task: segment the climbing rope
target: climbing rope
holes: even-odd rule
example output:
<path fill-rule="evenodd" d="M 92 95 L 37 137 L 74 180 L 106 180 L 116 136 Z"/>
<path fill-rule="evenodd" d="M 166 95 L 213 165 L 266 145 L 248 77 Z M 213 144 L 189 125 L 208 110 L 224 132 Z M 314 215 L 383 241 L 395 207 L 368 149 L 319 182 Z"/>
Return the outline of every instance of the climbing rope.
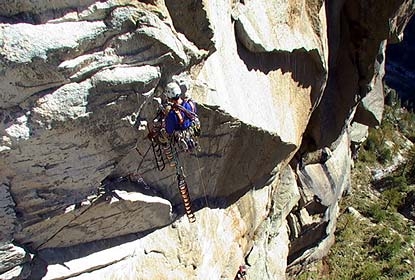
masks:
<path fill-rule="evenodd" d="M 189 193 L 187 184 L 184 177 L 180 175 L 177 175 L 178 184 L 178 188 L 182 198 L 185 211 L 186 214 L 190 223 L 192 223 L 196 221 L 195 215 L 194 214 L 192 210 L 191 201 Z"/>
<path fill-rule="evenodd" d="M 180 163 L 177 150 L 178 149 L 174 148 L 174 159 L 175 163 L 177 180 L 179 192 L 183 201 L 184 209 L 190 223 L 192 223 L 196 221 L 196 219 L 192 209 L 191 201 L 187 183 L 186 184 L 183 168 Z"/>
<path fill-rule="evenodd" d="M 200 164 L 198 152 L 196 151 L 195 155 L 197 160 L 199 174 L 203 189 L 205 202 L 207 207 L 210 208 L 209 205 L 207 197 L 206 187 L 204 179 L 202 175 L 201 166 Z"/>

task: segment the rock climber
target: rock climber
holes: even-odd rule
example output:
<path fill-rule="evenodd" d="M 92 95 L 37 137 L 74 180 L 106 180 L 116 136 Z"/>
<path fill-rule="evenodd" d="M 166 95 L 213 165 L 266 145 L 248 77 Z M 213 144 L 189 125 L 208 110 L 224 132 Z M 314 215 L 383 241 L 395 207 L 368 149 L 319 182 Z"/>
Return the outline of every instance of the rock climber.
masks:
<path fill-rule="evenodd" d="M 166 87 L 165 93 L 166 97 L 167 95 L 168 101 L 172 104 L 167 106 L 167 114 L 165 122 L 166 124 L 166 131 L 170 136 L 176 131 L 181 131 L 185 130 L 190 127 L 192 120 L 186 115 L 184 111 L 181 107 L 185 108 L 184 109 L 192 111 L 190 104 L 184 101 L 181 97 L 181 92 L 180 88 L 178 84 L 174 82 L 170 82 Z"/>
<path fill-rule="evenodd" d="M 182 92 L 178 84 L 173 81 L 166 85 L 165 94 L 170 104 L 166 106 L 165 130 L 169 136 L 174 135 L 184 150 L 191 150 L 197 146 L 197 141 L 196 143 L 193 137 L 195 136 L 199 136 L 200 132 L 200 123 L 197 117 L 196 110 L 196 104 L 191 100 L 189 95 L 187 94 L 184 100 L 181 96 Z"/>
<path fill-rule="evenodd" d="M 242 280 L 246 279 L 246 274 L 247 274 L 246 270 L 246 266 L 245 265 L 241 265 L 240 267 L 239 265 L 239 269 L 234 279 L 235 280 Z"/>
<path fill-rule="evenodd" d="M 165 88 L 164 93 L 169 102 L 163 102 L 160 96 L 152 98 L 158 103 L 158 111 L 156 116 L 148 127 L 149 132 L 147 136 L 151 143 L 149 150 L 152 146 L 156 166 L 159 171 L 163 171 L 166 165 L 166 160 L 171 167 L 175 167 L 179 191 L 183 201 L 185 213 L 192 224 L 196 219 L 191 207 L 191 202 L 183 168 L 179 160 L 177 145 L 183 151 L 192 153 L 194 149 L 200 151 L 199 146 L 195 137 L 199 135 L 195 133 L 197 125 L 200 133 L 200 123 L 198 120 L 196 112 L 196 104 L 190 100 L 189 96 L 181 98 L 182 91 L 178 83 L 174 82 L 169 82 Z"/>

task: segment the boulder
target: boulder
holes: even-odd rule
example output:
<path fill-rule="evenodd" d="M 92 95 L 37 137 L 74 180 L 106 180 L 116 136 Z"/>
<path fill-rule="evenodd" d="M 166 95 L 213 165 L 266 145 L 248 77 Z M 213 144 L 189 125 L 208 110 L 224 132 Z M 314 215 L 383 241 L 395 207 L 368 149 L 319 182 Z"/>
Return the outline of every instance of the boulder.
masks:
<path fill-rule="evenodd" d="M 26 243 L 30 242 L 30 246 L 41 249 L 47 248 L 68 247 L 73 245 L 125 235 L 132 233 L 150 231 L 167 225 L 172 222 L 172 206 L 168 201 L 159 197 L 145 195 L 139 192 L 131 192 L 123 190 L 116 190 L 113 197 L 99 197 L 83 207 L 68 207 L 65 212 L 60 215 L 56 214 L 53 218 L 47 220 L 25 228 L 25 229 L 20 235 L 25 237 L 23 241 L 16 237 L 17 241 L 21 243 Z"/>
<path fill-rule="evenodd" d="M 4 273 L 0 274 L 1 279 L 7 280 L 24 279 L 28 279 L 28 277 L 30 277 L 31 270 L 30 269 L 30 264 L 23 264 L 25 265 L 20 265 L 16 266 Z"/>
<path fill-rule="evenodd" d="M 384 106 L 384 92 L 383 81 L 385 73 L 385 61 L 386 41 L 383 41 L 380 45 L 379 53 L 376 58 L 375 65 L 375 74 L 371 82 L 366 94 L 362 99 L 358 106 L 356 111 L 354 120 L 362 124 L 372 127 L 379 126 L 381 122 L 383 114 Z"/>
<path fill-rule="evenodd" d="M 367 139 L 368 135 L 368 126 L 361 124 L 357 122 L 353 122 L 350 127 L 350 138 L 352 142 L 360 144 L 364 142 Z"/>
<path fill-rule="evenodd" d="M 321 258 L 326 255 L 334 240 L 334 234 L 336 227 L 336 222 L 339 208 L 338 203 L 344 193 L 350 189 L 351 156 L 350 151 L 350 141 L 348 133 L 345 129 L 343 133 L 336 142 L 337 146 L 332 148 L 331 157 L 323 162 L 304 165 L 298 172 L 302 198 L 300 199 L 299 208 L 291 214 L 291 218 L 290 231 L 292 240 L 288 258 L 288 269 L 289 273 L 293 273 L 300 267 L 298 265 L 302 263 L 308 263 Z"/>
<path fill-rule="evenodd" d="M 8 244 L 0 247 L 0 274 L 6 272 L 16 266 L 20 265 L 29 260 L 30 260 L 30 256 L 29 255 L 23 248 L 16 246 L 12 244 Z"/>
<path fill-rule="evenodd" d="M 71 23 L 54 24 L 32 25 L 23 23 L 11 25 L 2 25 L 0 31 L 0 37 L 9 39 L 3 43 L 1 51 L 2 57 L 0 83 L 2 89 L 0 108 L 6 108 L 15 106 L 37 92 L 55 88 L 67 83 L 67 79 L 64 74 L 59 70 L 58 66 L 63 60 L 71 58 L 79 54 L 77 48 L 80 47 L 86 51 L 95 48 L 104 43 L 108 38 L 106 34 L 107 28 L 103 22 L 69 22 Z M 42 34 L 52 34 L 46 37 Z M 63 48 L 67 51 L 62 52 Z"/>

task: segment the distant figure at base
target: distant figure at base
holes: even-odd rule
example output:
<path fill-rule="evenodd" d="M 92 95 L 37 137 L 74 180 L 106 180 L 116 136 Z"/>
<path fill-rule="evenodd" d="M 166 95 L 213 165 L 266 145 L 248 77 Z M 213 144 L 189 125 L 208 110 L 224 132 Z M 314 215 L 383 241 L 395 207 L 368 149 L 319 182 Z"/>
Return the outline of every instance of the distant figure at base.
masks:
<path fill-rule="evenodd" d="M 245 280 L 246 278 L 246 267 L 245 265 L 241 265 L 240 267 L 239 265 L 239 269 L 234 279 L 235 280 Z"/>

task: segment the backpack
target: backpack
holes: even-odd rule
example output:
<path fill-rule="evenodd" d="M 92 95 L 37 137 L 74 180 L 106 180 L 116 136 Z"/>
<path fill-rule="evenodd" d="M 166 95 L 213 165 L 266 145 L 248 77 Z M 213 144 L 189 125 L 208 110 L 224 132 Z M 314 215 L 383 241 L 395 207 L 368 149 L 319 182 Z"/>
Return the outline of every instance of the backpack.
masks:
<path fill-rule="evenodd" d="M 191 122 L 190 126 L 192 127 L 194 134 L 194 136 L 200 136 L 200 121 L 197 114 L 197 110 L 196 103 L 191 99 L 187 99 L 189 100 L 185 100 L 182 106 L 178 105 L 177 105 L 180 111 L 181 110 L 185 114 L 187 118 L 191 120 Z"/>

